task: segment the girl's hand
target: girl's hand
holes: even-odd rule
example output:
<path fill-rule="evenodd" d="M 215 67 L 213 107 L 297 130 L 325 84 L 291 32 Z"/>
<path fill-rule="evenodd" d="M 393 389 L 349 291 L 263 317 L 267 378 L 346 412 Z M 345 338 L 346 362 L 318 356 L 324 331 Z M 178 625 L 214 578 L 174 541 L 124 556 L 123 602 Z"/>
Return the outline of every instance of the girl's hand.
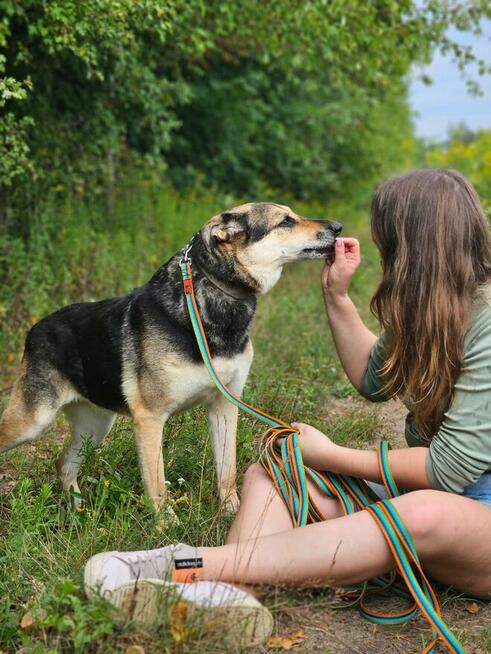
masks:
<path fill-rule="evenodd" d="M 333 264 L 326 260 L 321 279 L 323 290 L 326 300 L 335 299 L 346 296 L 351 280 L 361 261 L 360 248 L 359 241 L 354 238 L 337 238 L 335 244 L 335 256 Z"/>
<path fill-rule="evenodd" d="M 299 431 L 299 442 L 302 454 L 303 460 L 306 465 L 315 469 L 335 471 L 337 459 L 338 460 L 341 448 L 330 440 L 330 438 L 317 429 L 304 423 L 299 423 L 293 422 L 292 427 Z"/>

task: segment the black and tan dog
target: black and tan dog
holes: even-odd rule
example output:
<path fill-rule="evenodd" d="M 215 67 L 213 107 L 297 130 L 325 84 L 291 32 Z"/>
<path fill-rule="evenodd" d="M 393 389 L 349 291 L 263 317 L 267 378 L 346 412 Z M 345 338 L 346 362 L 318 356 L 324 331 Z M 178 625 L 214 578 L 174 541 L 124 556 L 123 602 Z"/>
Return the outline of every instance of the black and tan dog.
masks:
<path fill-rule="evenodd" d="M 0 423 L 0 453 L 34 439 L 52 422 L 59 409 L 63 408 L 71 426 L 72 437 L 56 466 L 64 489 L 79 492 L 77 480 L 84 438 L 90 438 L 96 447 L 112 427 L 116 414 L 130 414 L 134 421 L 137 448 L 145 490 L 157 508 L 165 499 L 166 491 L 162 451 L 163 426 L 170 415 L 203 402 L 209 406 L 209 424 L 222 504 L 230 511 L 237 509 L 238 501 L 235 486 L 235 445 L 237 409 L 216 390 L 201 360 L 186 308 L 177 254 L 158 270 L 148 282 L 125 297 L 69 305 L 44 318 L 31 329 L 27 336 L 21 370 Z M 286 206 L 266 202 L 239 206 L 212 218 L 194 237 L 191 253 L 195 293 L 216 368 L 223 382 L 239 396 L 242 392 L 253 357 L 249 333 L 256 306 L 256 298 L 270 290 L 280 277 L 284 264 L 297 260 L 321 258 L 332 255 L 335 238 L 342 227 L 337 223 L 304 219 Z"/>

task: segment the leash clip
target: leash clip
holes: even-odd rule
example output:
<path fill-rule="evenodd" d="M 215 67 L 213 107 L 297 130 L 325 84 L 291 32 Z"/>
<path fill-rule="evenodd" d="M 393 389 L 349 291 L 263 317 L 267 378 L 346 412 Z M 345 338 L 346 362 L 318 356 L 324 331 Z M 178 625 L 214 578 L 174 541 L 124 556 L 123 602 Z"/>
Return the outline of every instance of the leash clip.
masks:
<path fill-rule="evenodd" d="M 182 248 L 182 252 L 181 263 L 186 263 L 191 261 L 189 254 L 192 248 L 193 242 L 195 237 L 193 236 L 187 244 Z"/>

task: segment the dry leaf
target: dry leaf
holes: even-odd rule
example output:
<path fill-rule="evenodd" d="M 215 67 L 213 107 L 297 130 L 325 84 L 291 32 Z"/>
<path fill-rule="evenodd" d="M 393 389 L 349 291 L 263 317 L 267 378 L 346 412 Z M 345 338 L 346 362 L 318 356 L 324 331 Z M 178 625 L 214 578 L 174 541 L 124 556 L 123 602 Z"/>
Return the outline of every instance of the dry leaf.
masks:
<path fill-rule="evenodd" d="M 169 621 L 170 631 L 175 641 L 180 642 L 186 639 L 188 635 L 187 619 L 188 607 L 186 602 L 178 601 L 170 606 L 168 613 L 169 617 Z"/>
<path fill-rule="evenodd" d="M 124 654 L 145 654 L 145 651 L 141 646 L 137 645 L 129 645 L 125 650 Z"/>
<path fill-rule="evenodd" d="M 481 609 L 481 607 L 475 602 L 469 602 L 465 604 L 465 610 L 470 613 L 474 614 L 478 613 Z"/>
<path fill-rule="evenodd" d="M 31 611 L 27 611 L 22 617 L 20 623 L 20 628 L 24 630 L 26 630 L 31 629 L 34 623 L 34 621 L 33 616 Z"/>
<path fill-rule="evenodd" d="M 305 635 L 302 630 L 298 630 L 289 636 L 274 636 L 269 638 L 267 642 L 268 647 L 275 649 L 289 650 L 296 645 L 302 643 Z"/>

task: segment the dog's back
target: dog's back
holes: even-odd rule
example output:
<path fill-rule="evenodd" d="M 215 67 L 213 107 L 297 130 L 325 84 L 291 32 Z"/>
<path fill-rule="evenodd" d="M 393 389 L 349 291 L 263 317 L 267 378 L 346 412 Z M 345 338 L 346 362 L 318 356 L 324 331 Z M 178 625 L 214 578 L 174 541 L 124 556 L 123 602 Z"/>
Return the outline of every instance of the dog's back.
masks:
<path fill-rule="evenodd" d="M 72 385 L 75 392 L 99 406 L 115 411 L 125 410 L 126 404 L 121 390 L 122 328 L 124 318 L 131 296 L 92 302 L 72 304 L 49 315 L 34 326 L 27 335 L 24 354 L 26 365 L 30 372 L 25 388 L 30 396 L 34 395 L 39 378 L 44 378 L 45 382 L 52 387 L 49 377 L 54 371 Z M 56 397 L 56 390 L 52 388 L 53 401 Z"/>

